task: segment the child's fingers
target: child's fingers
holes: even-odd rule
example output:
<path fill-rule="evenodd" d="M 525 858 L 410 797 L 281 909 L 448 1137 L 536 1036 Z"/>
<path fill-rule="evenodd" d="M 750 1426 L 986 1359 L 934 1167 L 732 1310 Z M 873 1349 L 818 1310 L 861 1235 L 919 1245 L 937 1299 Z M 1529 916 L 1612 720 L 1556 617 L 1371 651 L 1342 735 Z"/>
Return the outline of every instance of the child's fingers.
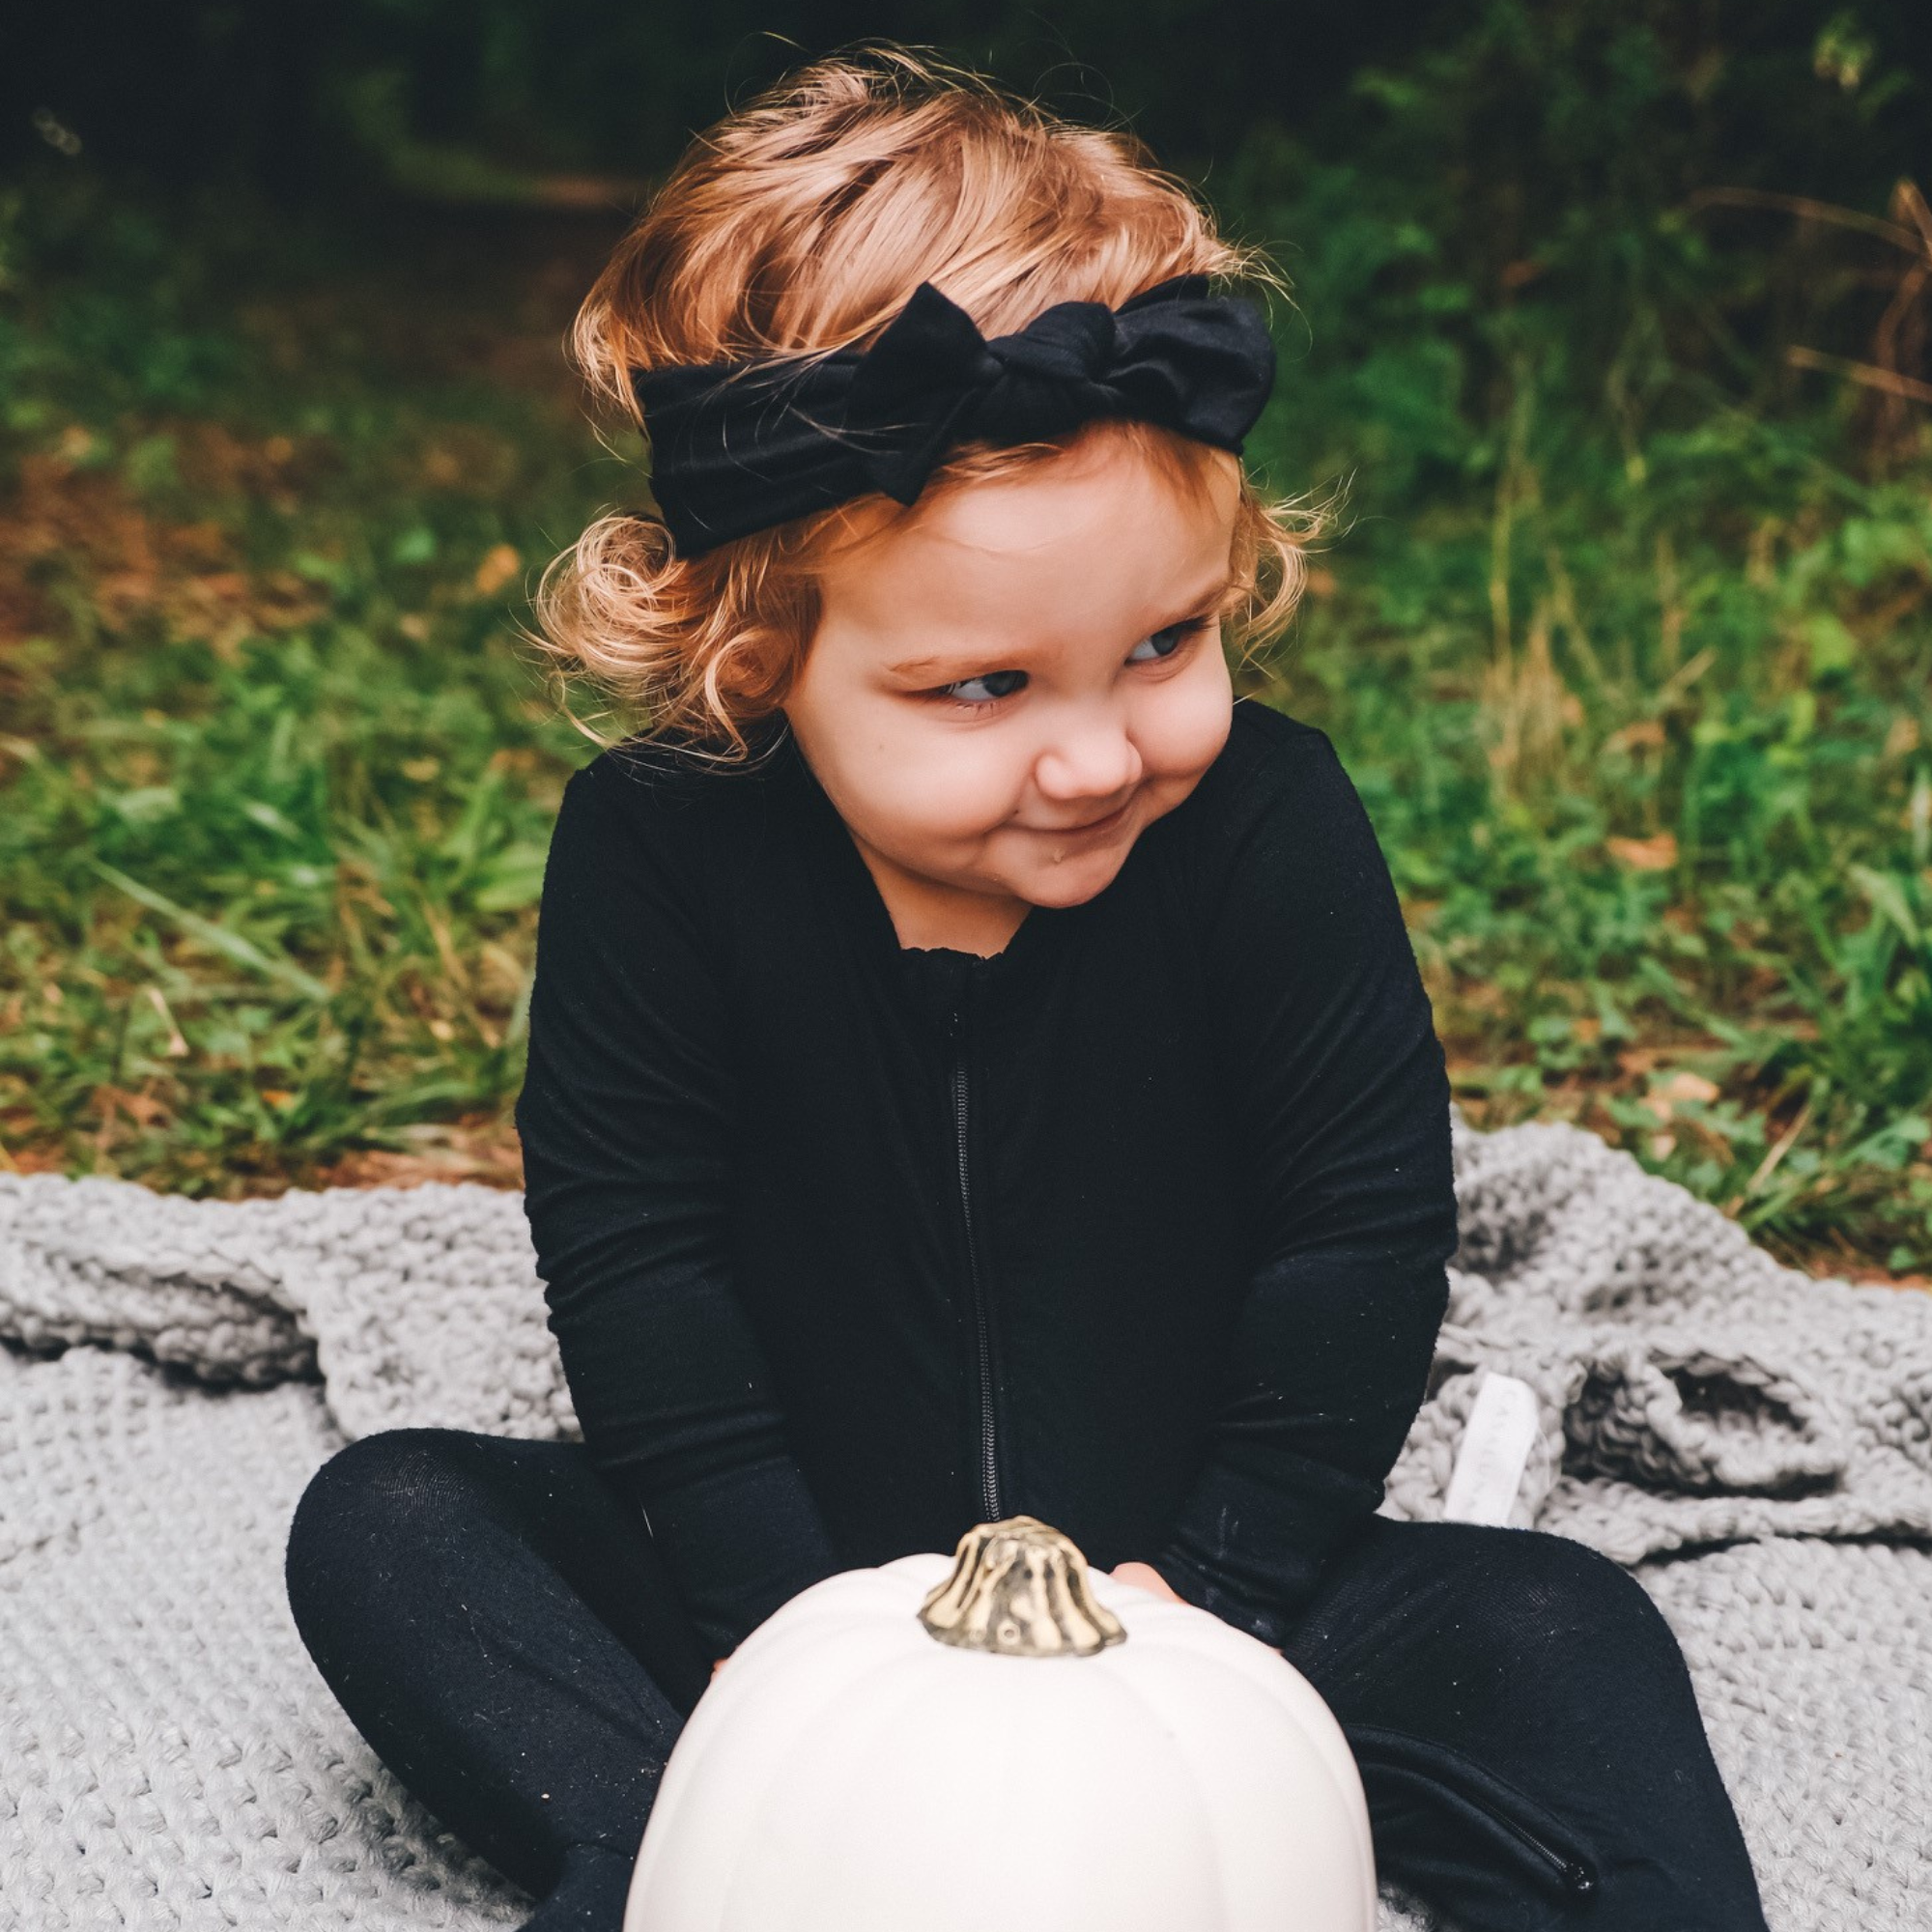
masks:
<path fill-rule="evenodd" d="M 1119 1565 L 1108 1574 L 1118 1580 L 1145 1590 L 1167 1601 L 1184 1602 L 1153 1566 L 1139 1561 L 1127 1561 Z"/>

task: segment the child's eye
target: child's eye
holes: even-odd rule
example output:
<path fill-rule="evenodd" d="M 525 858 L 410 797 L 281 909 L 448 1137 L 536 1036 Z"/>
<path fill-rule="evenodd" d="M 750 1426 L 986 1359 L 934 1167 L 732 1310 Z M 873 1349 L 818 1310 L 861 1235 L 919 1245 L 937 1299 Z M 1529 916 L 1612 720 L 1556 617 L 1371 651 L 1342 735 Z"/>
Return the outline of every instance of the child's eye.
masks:
<path fill-rule="evenodd" d="M 1141 651 L 1142 645 L 1156 643 L 1163 639 L 1169 640 L 1166 646 L 1151 659 L 1136 657 L 1134 653 L 1129 653 L 1128 662 L 1159 662 L 1174 655 L 1190 636 L 1207 628 L 1211 619 L 1194 619 L 1166 627 L 1151 635 L 1134 647 L 1135 652 Z"/>
<path fill-rule="evenodd" d="M 1019 688 L 1027 674 L 1016 670 L 1004 670 L 981 674 L 942 687 L 937 695 L 971 708 L 982 708 L 988 700 L 996 700 L 1010 695 Z M 1021 683 L 1009 683 L 1006 688 L 987 692 L 985 696 L 959 697 L 958 694 L 970 692 L 974 686 L 988 687 L 1002 680 L 1017 680 Z"/>
<path fill-rule="evenodd" d="M 1016 670 L 1003 670 L 980 674 L 944 686 L 932 695 L 963 709 L 987 709 L 994 703 L 1015 693 L 1024 685 L 1027 673 Z M 1167 626 L 1144 639 L 1129 654 L 1127 663 L 1161 663 L 1173 657 L 1190 638 L 1213 626 L 1217 619 L 1211 616 Z M 1147 645 L 1155 647 L 1153 656 L 1139 655 Z M 970 695 L 975 687 L 980 687 L 983 695 Z"/>

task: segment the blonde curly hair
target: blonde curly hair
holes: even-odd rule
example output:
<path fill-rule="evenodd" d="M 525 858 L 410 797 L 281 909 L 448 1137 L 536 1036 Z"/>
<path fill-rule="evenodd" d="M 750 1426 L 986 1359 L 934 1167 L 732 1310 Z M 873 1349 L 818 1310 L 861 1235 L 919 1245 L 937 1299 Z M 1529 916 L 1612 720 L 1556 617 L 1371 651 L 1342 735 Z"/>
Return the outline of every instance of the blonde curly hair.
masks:
<path fill-rule="evenodd" d="M 1198 272 L 1288 292 L 1261 251 L 1225 242 L 1185 183 L 1158 168 L 1134 135 L 1071 124 L 931 52 L 886 42 L 800 67 L 695 140 L 614 252 L 578 313 L 570 346 L 595 398 L 642 422 L 630 384 L 635 369 L 867 346 L 924 279 L 936 283 L 988 335 L 1015 331 L 1054 302 L 1094 299 L 1113 306 L 1176 274 Z M 915 518 L 968 482 L 1012 473 L 1093 437 L 1117 437 L 1183 486 L 1198 487 L 1220 451 L 1145 421 L 1108 417 L 1058 439 L 1005 445 L 962 441 L 947 453 L 911 507 L 872 494 L 681 558 L 665 525 L 636 513 L 604 515 L 546 569 L 535 598 L 542 645 L 566 674 L 582 674 L 697 755 L 739 764 L 750 754 L 744 727 L 781 709 L 816 630 L 822 566 Z M 1225 636 L 1245 653 L 1287 622 L 1302 592 L 1305 549 L 1325 516 L 1301 500 L 1264 501 L 1244 475 L 1234 533 Z"/>

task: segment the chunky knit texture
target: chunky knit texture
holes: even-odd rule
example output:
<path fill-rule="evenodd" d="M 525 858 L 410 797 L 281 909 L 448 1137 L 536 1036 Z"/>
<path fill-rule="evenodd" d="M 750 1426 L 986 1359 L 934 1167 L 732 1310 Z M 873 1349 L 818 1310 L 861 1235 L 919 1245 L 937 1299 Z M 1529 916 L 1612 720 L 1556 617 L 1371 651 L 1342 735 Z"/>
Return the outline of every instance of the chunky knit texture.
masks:
<path fill-rule="evenodd" d="M 517 1197 L 469 1186 L 327 1192 L 236 1204 L 189 1204 L 122 1182 L 0 1178 L 0 1928 L 477 1928 L 521 1924 L 532 1903 L 436 1824 L 363 1745 L 314 1670 L 290 1622 L 279 1567 L 288 1521 L 308 1475 L 342 1441 L 382 1428 L 430 1423 L 538 1438 L 576 1435 Z M 1634 1568 L 1678 1633 L 1778 1932 L 1905 1932 L 1932 1918 L 1932 1296 L 1809 1280 L 1780 1267 L 1719 1214 L 1580 1131 L 1528 1126 L 1456 1137 L 1462 1238 L 1432 1394 L 1391 1476 L 1386 1515 L 1437 1517 L 1464 1418 L 1485 1372 L 1503 1369 L 1537 1390 L 1544 1427 L 1512 1520 L 1577 1537 Z M 1432 1922 L 1388 1893 L 1383 1932 Z"/>

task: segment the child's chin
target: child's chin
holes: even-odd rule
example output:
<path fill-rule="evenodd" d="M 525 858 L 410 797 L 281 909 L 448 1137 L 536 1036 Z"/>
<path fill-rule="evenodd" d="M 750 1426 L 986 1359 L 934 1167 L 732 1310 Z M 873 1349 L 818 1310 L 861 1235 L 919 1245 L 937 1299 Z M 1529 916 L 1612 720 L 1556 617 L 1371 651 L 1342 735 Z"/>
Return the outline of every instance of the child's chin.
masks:
<path fill-rule="evenodd" d="M 1102 892 L 1118 874 L 1125 856 L 1124 851 L 1106 851 L 1069 859 L 1057 867 L 1041 867 L 1031 880 L 1023 895 L 1031 904 L 1046 907 L 1063 907 L 1083 903 Z"/>

